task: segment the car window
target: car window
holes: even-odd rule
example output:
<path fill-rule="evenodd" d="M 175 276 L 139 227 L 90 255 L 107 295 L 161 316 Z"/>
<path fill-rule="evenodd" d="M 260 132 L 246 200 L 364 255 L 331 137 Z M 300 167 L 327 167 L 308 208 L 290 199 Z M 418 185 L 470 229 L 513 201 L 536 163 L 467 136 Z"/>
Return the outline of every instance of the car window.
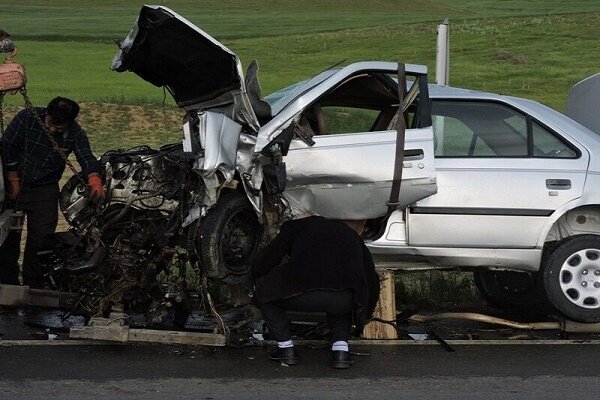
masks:
<path fill-rule="evenodd" d="M 458 156 L 481 155 L 493 155 L 493 152 L 486 143 L 479 139 L 469 127 L 456 118 L 443 116 L 434 116 L 432 121 L 435 134 L 434 138 L 435 156 Z"/>
<path fill-rule="evenodd" d="M 577 156 L 576 152 L 555 136 L 546 129 L 534 121 L 532 124 L 532 128 L 534 151 L 534 156 L 539 157 L 564 158 L 574 158 Z"/>
<path fill-rule="evenodd" d="M 380 110 L 374 110 L 361 108 L 330 106 L 325 106 L 321 108 L 328 134 L 336 134 L 358 132 L 368 132 L 372 130 L 381 112 Z"/>
<path fill-rule="evenodd" d="M 553 157 L 571 158 L 576 157 L 576 152 L 558 137 L 527 116 L 510 107 L 495 102 L 469 101 L 433 100 L 432 105 L 433 124 L 435 135 L 435 156 L 440 157 Z"/>
<path fill-rule="evenodd" d="M 308 106 L 299 115 L 298 124 L 307 136 L 373 132 L 395 130 L 399 116 L 397 79 L 395 75 L 378 71 L 363 72 L 350 76 L 316 101 Z M 422 87 L 427 87 L 426 76 L 411 76 L 407 82 L 408 90 L 402 108 L 407 127 L 416 129 L 431 125 L 430 111 L 427 91 L 421 92 Z"/>

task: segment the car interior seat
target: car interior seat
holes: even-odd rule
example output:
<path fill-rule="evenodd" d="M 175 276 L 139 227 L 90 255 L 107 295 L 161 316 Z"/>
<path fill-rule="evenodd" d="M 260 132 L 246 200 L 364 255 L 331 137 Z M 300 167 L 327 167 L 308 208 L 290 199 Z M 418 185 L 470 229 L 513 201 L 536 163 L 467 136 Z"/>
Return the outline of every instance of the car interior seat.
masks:
<path fill-rule="evenodd" d="M 305 128 L 314 135 L 322 135 L 327 134 L 326 125 L 325 119 L 319 104 L 314 104 L 305 110 L 300 118 L 299 125 Z"/>
<path fill-rule="evenodd" d="M 252 60 L 247 69 L 245 81 L 245 84 L 249 99 L 259 123 L 263 125 L 272 119 L 272 112 L 270 104 L 262 98 L 262 92 L 258 76 L 258 64 L 256 60 Z"/>

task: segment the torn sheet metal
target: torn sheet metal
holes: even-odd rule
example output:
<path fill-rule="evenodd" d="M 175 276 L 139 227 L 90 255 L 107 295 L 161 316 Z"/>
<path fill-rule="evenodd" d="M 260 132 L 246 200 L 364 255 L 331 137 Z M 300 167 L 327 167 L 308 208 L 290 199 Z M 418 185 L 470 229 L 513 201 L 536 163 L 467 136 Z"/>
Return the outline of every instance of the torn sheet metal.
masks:
<path fill-rule="evenodd" d="M 221 171 L 226 181 L 231 181 L 235 175 L 238 143 L 241 131 L 241 125 L 221 114 L 212 112 L 198 112 L 198 137 L 200 145 L 204 151 L 197 159 L 194 164 L 194 170 L 206 179 L 213 180 L 213 176 L 217 171 Z"/>

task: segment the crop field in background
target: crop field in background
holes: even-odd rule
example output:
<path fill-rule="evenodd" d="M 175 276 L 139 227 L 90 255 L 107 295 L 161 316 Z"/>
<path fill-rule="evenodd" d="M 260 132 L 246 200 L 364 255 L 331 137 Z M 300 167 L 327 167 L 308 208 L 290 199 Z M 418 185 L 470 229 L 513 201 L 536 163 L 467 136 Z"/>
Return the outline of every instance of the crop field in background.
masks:
<path fill-rule="evenodd" d="M 218 2 L 203 0 L 172 0 L 153 3 L 166 5 L 200 27 L 234 51 L 246 66 L 254 58 L 259 62 L 264 95 L 306 78 L 340 61 L 383 60 L 428 65 L 432 83 L 435 79 L 436 26 L 445 18 L 450 18 L 450 85 L 531 98 L 564 112 L 569 86 L 600 70 L 600 2 L 595 0 L 369 0 L 222 0 Z M 20 51 L 16 59 L 27 66 L 28 90 L 33 102 L 41 105 L 57 95 L 70 97 L 82 103 L 80 122 L 87 130 L 95 152 L 99 154 L 110 148 L 126 148 L 140 144 L 155 146 L 179 140 L 179 129 L 182 112 L 176 108 L 169 95 L 132 74 L 111 72 L 109 67 L 117 49 L 114 41 L 124 38 L 133 24 L 143 2 L 118 0 L 3 0 L 0 9 L 0 26 L 11 34 Z M 455 279 L 420 273 L 398 277 L 398 299 L 401 303 L 408 297 L 417 302 L 434 298 L 441 301 L 471 300 L 474 292 L 470 274 L 454 274 Z M 20 96 L 7 96 L 5 113 L 8 119 L 22 106 Z"/>

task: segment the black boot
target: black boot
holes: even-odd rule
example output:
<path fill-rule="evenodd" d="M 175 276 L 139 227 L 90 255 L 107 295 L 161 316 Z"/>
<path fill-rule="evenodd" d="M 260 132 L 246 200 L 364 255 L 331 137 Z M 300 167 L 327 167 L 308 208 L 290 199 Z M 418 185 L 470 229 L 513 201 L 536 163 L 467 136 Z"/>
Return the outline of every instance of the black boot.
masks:
<path fill-rule="evenodd" d="M 351 357 L 349 351 L 336 350 L 331 351 L 332 359 L 332 367 L 338 369 L 344 369 L 349 368 L 354 362 Z"/>
<path fill-rule="evenodd" d="M 299 362 L 295 347 L 291 347 L 283 348 L 279 348 L 279 347 L 269 354 L 269 357 L 271 360 L 280 361 L 288 365 L 295 365 Z"/>

